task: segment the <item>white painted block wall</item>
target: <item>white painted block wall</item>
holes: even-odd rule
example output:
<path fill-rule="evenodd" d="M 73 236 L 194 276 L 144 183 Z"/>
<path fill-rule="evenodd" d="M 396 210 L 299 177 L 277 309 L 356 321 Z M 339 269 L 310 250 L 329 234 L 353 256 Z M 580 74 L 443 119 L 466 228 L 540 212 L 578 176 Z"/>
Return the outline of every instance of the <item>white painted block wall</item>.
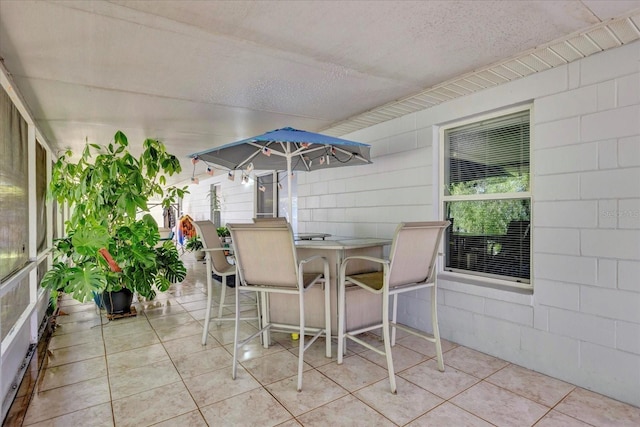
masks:
<path fill-rule="evenodd" d="M 438 220 L 438 126 L 520 104 L 533 103 L 532 136 L 533 244 L 533 295 L 474 285 L 451 274 L 441 274 L 438 298 L 441 333 L 447 339 L 635 405 L 640 406 L 640 41 L 575 62 L 343 136 L 372 144 L 373 165 L 341 168 L 298 175 L 299 232 L 326 232 L 339 236 L 391 237 L 398 221 Z M 185 198 L 183 210 L 196 219 L 209 219 L 208 184 L 218 181 L 222 187 L 222 222 L 248 222 L 253 217 L 254 187 L 226 180 L 226 175 L 212 177 L 190 187 L 191 194 Z M 430 331 L 429 295 L 423 293 L 404 298 L 400 309 L 403 322 Z"/>
<path fill-rule="evenodd" d="M 373 165 L 343 168 L 298 175 L 300 232 L 322 231 L 337 235 L 391 237 L 397 222 L 438 219 L 438 126 L 520 104 L 533 103 L 532 136 L 533 246 L 533 295 L 473 285 L 451 274 L 440 275 L 439 313 L 442 337 L 640 407 L 640 41 L 575 62 L 343 136 L 348 139 L 372 144 Z M 402 320 L 430 331 L 427 293 L 403 298 Z"/>

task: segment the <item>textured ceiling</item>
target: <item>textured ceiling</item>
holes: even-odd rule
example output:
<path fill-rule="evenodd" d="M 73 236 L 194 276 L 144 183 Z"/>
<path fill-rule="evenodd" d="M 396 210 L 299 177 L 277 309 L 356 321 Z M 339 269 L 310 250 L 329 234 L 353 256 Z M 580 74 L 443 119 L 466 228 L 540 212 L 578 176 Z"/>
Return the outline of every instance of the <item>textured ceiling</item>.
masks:
<path fill-rule="evenodd" d="M 122 129 L 133 143 L 148 137 L 161 139 L 180 159 L 191 153 L 285 126 L 339 135 L 479 90 L 555 66 L 640 38 L 640 1 L 159 1 L 25 1 L 0 0 L 0 56 L 44 137 L 54 149 L 83 146 L 85 140 L 108 144 L 116 130 Z M 190 177 L 190 169 L 181 178 Z"/>

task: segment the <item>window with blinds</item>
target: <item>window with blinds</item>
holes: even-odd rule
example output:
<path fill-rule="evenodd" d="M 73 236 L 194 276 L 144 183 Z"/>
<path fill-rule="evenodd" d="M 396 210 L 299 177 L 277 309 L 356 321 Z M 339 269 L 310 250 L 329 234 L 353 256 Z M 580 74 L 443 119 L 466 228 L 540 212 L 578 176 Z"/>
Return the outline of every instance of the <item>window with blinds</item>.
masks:
<path fill-rule="evenodd" d="M 443 190 L 444 214 L 453 224 L 447 230 L 445 262 L 445 270 L 497 278 L 526 285 L 530 283 L 531 209 L 530 182 L 530 109 L 449 128 L 443 130 Z"/>

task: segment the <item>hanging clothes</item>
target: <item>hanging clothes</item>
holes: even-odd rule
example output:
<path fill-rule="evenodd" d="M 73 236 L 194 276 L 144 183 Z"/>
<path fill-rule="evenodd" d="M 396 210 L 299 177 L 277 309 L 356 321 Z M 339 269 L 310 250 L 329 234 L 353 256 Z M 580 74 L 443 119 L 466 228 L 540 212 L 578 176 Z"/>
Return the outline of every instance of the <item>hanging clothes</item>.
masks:
<path fill-rule="evenodd" d="M 175 225 L 176 221 L 175 214 L 173 207 L 168 207 L 170 208 L 164 208 L 163 211 L 164 224 L 164 228 L 172 229 Z"/>
<path fill-rule="evenodd" d="M 184 244 L 186 239 L 196 236 L 196 232 L 192 222 L 194 220 L 188 215 L 184 215 L 179 219 L 178 232 L 178 241 L 180 245 Z"/>

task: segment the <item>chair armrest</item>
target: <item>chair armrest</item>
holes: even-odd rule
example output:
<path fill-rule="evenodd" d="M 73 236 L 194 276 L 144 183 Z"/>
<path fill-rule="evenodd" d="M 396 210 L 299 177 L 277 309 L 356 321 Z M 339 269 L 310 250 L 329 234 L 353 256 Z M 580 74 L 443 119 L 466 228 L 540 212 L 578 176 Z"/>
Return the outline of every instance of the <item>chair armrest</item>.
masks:
<path fill-rule="evenodd" d="M 230 249 L 228 248 L 202 248 L 204 249 L 200 249 L 204 252 L 222 251 L 227 251 Z"/>
<path fill-rule="evenodd" d="M 315 255 L 310 257 L 309 257 L 300 261 L 299 262 L 299 266 L 300 266 L 316 259 L 322 258 L 325 262 L 327 261 L 326 257 L 324 257 L 320 255 Z"/>
<path fill-rule="evenodd" d="M 373 262 L 381 264 L 389 264 L 389 261 L 384 259 L 375 257 L 367 256 L 350 256 L 352 257 L 348 257 L 343 260 L 341 265 L 344 266 L 349 262 L 353 260 L 364 260 Z"/>

